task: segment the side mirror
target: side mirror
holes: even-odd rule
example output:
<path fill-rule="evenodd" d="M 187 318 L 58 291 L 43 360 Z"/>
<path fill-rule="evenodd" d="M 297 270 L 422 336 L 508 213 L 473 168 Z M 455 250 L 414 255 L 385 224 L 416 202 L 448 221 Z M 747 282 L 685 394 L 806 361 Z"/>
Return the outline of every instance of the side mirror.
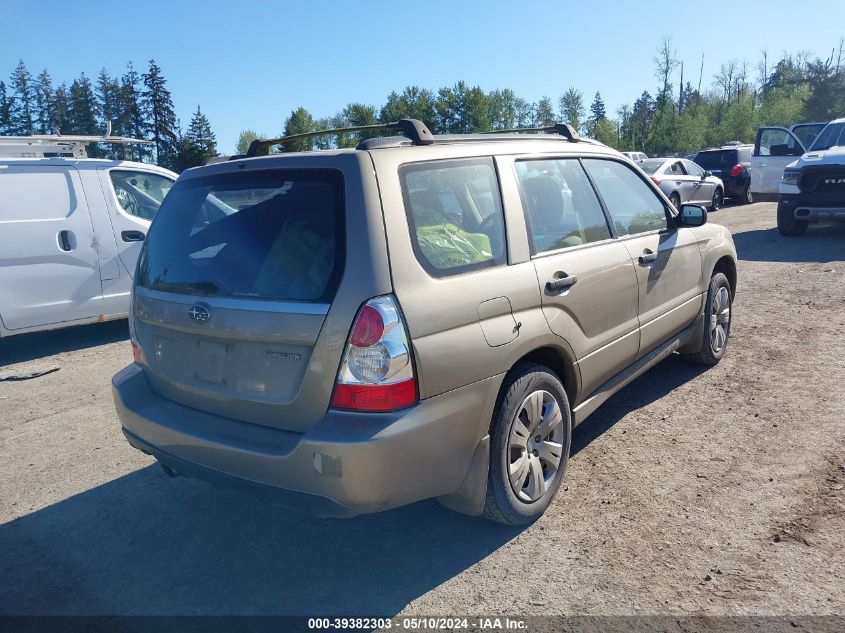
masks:
<path fill-rule="evenodd" d="M 713 175 L 711 171 L 707 170 L 705 170 L 703 174 L 702 179 L 709 177 Z"/>
<path fill-rule="evenodd" d="M 707 212 L 704 207 L 698 205 L 688 204 L 682 204 L 677 217 L 677 222 L 679 226 L 688 227 L 696 227 L 704 225 L 707 221 Z"/>

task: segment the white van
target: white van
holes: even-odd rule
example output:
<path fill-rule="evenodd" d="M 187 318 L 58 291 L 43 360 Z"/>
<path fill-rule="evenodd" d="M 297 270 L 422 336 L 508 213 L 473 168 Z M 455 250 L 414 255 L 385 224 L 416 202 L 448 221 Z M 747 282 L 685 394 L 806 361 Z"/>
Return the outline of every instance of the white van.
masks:
<path fill-rule="evenodd" d="M 134 162 L 85 158 L 84 144 L 92 141 L 92 137 L 45 137 L 0 137 L 0 337 L 126 317 L 128 313 L 131 283 L 140 249 L 151 221 L 177 176 L 171 171 L 151 165 Z M 93 137 L 95 142 L 140 142 L 129 139 Z"/>
<path fill-rule="evenodd" d="M 751 191 L 754 201 L 778 201 L 780 183 L 786 166 L 805 153 L 827 122 L 814 122 L 794 125 L 788 128 L 772 126 L 763 126 L 758 129 L 751 161 Z"/>

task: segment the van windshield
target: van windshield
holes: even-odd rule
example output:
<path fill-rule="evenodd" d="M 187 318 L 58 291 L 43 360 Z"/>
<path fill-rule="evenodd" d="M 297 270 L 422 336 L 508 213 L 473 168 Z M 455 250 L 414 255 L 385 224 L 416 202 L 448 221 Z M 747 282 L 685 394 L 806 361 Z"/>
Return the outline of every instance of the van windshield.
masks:
<path fill-rule="evenodd" d="M 165 199 L 148 234 L 139 262 L 137 284 L 150 289 L 204 296 L 225 296 L 298 301 L 331 301 L 342 266 L 343 214 L 342 177 L 334 170 L 262 170 L 221 174 L 178 181 Z"/>

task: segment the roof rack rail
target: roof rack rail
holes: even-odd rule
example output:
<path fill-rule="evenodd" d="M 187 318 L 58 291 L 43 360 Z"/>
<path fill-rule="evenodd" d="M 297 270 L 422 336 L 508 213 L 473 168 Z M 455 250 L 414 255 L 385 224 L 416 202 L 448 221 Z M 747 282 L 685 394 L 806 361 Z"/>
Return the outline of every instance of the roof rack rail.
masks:
<path fill-rule="evenodd" d="M 581 141 L 581 137 L 571 125 L 562 123 L 559 123 L 549 126 L 522 128 L 516 128 L 497 130 L 492 130 L 481 133 L 485 134 L 528 133 L 554 133 L 564 137 L 571 142 L 577 142 Z"/>
<path fill-rule="evenodd" d="M 152 141 L 120 136 L 111 136 L 111 123 L 107 123 L 105 134 L 101 136 L 77 135 L 61 135 L 58 131 L 51 135 L 9 136 L 0 136 L 0 156 L 6 157 L 29 158 L 43 158 L 60 157 L 87 158 L 86 145 L 93 143 L 120 144 L 133 144 L 152 145 Z"/>
<path fill-rule="evenodd" d="M 376 130 L 398 130 L 415 145 L 428 145 L 434 143 L 434 136 L 422 121 L 415 119 L 401 119 L 396 122 L 320 130 L 265 140 L 257 139 L 252 142 L 247 150 L 246 157 L 264 156 L 269 155 L 269 150 L 272 145 L 285 144 L 294 141 L 319 136 Z"/>

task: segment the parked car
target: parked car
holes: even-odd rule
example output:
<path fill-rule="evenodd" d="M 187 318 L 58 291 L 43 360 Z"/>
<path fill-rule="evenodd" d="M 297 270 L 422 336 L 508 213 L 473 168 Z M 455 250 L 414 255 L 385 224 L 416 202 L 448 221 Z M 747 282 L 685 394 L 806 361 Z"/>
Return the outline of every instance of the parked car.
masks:
<path fill-rule="evenodd" d="M 692 161 L 676 158 L 651 158 L 637 164 L 667 196 L 675 208 L 687 203 L 705 205 L 712 211 L 718 210 L 722 204 L 724 196 L 724 186 L 721 180 Z"/>
<path fill-rule="evenodd" d="M 135 281 L 130 325 L 134 362 L 113 377 L 113 393 L 123 432 L 131 445 L 158 458 L 168 473 L 193 476 L 326 516 L 347 516 L 383 510 L 435 496 L 452 509 L 510 524 L 523 524 L 541 516 L 558 490 L 567 465 L 572 429 L 619 389 L 675 351 L 705 366 L 718 363 L 727 348 L 736 278 L 736 254 L 728 229 L 707 223 L 706 210 L 690 204 L 676 210 L 656 186 L 618 152 L 558 125 L 560 134 L 435 136 L 419 121 L 405 120 L 382 127 L 401 129 L 404 135 L 369 139 L 350 149 L 262 156 L 275 141 L 254 141 L 247 157 L 185 171 L 168 194 L 144 244 Z M 226 204 L 235 211 L 209 222 L 208 202 Z"/>
<path fill-rule="evenodd" d="M 632 151 L 621 152 L 630 159 L 635 162 L 639 162 L 647 159 L 649 157 L 643 152 Z"/>
<path fill-rule="evenodd" d="M 163 199 L 177 177 L 175 173 L 152 165 L 126 161 L 85 158 L 84 144 L 69 137 L 0 137 L 0 302 L 0 337 L 126 317 L 128 313 L 132 277 L 145 234 Z"/>
<path fill-rule="evenodd" d="M 751 191 L 754 201 L 778 201 L 780 183 L 786 166 L 805 153 L 818 134 L 825 126 L 826 122 L 815 122 L 794 125 L 789 128 L 765 126 L 758 129 L 751 161 Z"/>
<path fill-rule="evenodd" d="M 725 197 L 736 197 L 742 202 L 748 204 L 753 202 L 753 195 L 751 191 L 751 179 L 750 170 L 753 145 L 749 144 L 732 143 L 724 145 L 720 148 L 713 148 L 701 151 L 696 154 L 692 161 L 721 180 L 723 184 Z"/>
<path fill-rule="evenodd" d="M 786 236 L 803 235 L 810 223 L 825 222 L 845 222 L 845 117 L 830 122 L 816 137 L 806 154 L 786 167 L 780 184 L 777 220 L 779 232 Z"/>

